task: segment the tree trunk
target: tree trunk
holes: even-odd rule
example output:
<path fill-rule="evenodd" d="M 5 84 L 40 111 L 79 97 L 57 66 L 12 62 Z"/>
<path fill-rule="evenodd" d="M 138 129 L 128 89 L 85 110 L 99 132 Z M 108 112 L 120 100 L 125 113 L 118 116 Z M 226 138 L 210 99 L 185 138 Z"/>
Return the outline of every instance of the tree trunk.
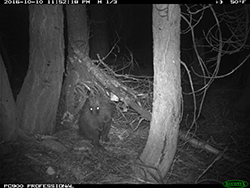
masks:
<path fill-rule="evenodd" d="M 107 17 L 105 13 L 105 7 L 98 5 L 90 5 L 91 23 L 91 33 L 92 33 L 90 37 L 90 57 L 93 59 L 97 59 L 97 54 L 99 54 L 101 58 L 105 57 L 108 54 L 109 50 L 108 31 Z"/>
<path fill-rule="evenodd" d="M 0 53 L 0 86 L 1 90 L 0 95 L 0 141 L 6 141 L 15 140 L 17 137 L 17 117 L 15 101 L 14 100 L 10 86 L 9 80 L 6 71 L 2 58 Z"/>
<path fill-rule="evenodd" d="M 10 82 L 12 81 L 10 80 L 12 76 L 13 72 L 13 68 L 11 63 L 10 56 L 7 51 L 6 46 L 3 40 L 2 39 L 1 35 L 0 38 L 0 53 L 7 69 L 8 77 Z"/>
<path fill-rule="evenodd" d="M 30 51 L 29 66 L 27 76 L 26 76 L 20 93 L 18 96 L 17 101 L 18 117 L 20 121 L 20 128 L 26 132 L 32 134 L 40 133 L 41 134 L 52 133 L 55 123 L 56 114 L 61 87 L 64 68 L 64 49 L 63 26 L 63 17 L 62 6 L 54 6 L 46 5 L 38 6 L 34 5 L 29 7 L 30 14 Z"/>
<path fill-rule="evenodd" d="M 79 48 L 87 57 L 89 54 L 88 30 L 87 21 L 86 5 L 77 5 L 79 6 L 71 5 L 67 5 L 66 8 L 67 12 L 68 34 L 68 57 L 72 58 L 72 46 Z M 64 82 L 64 84 L 62 90 L 63 95 L 61 96 L 65 96 L 66 106 L 66 107 L 65 111 L 61 114 L 60 113 L 61 118 L 63 117 L 65 112 L 66 112 L 71 115 L 65 122 L 63 121 L 59 121 L 64 123 L 67 127 L 71 126 L 75 124 L 72 124 L 73 118 L 69 118 L 74 116 L 77 112 L 75 112 L 75 96 L 74 91 L 75 93 L 75 87 L 79 79 L 79 75 L 80 75 L 79 71 L 82 71 L 76 68 L 80 66 L 78 66 L 72 65 L 72 61 L 67 61 L 67 76 Z M 75 61 L 75 63 L 80 63 L 76 61 Z M 67 125 L 68 121 L 70 123 Z"/>
<path fill-rule="evenodd" d="M 247 111 L 245 112 L 248 113 L 250 112 L 250 96 L 249 98 L 250 94 L 250 76 L 249 76 L 250 67 L 248 64 L 248 69 L 249 71 L 246 73 L 247 79 L 245 88 L 243 89 L 243 93 L 240 98 L 235 104 L 235 106 L 239 109 L 243 111 Z M 250 63 L 249 61 L 248 63 Z"/>
<path fill-rule="evenodd" d="M 66 7 L 67 13 L 68 33 L 68 37 L 69 39 L 68 44 L 69 42 L 68 49 L 70 55 L 72 50 L 72 45 L 75 44 L 87 55 L 89 54 L 89 32 L 87 22 L 87 18 L 86 5 L 77 5 L 79 6 L 71 5 L 67 5 Z"/>
<path fill-rule="evenodd" d="M 153 28 L 154 50 L 154 94 L 152 118 L 149 135 L 145 148 L 138 161 L 139 167 L 141 168 L 137 168 L 138 175 L 151 181 L 163 182 L 164 177 L 169 169 L 175 155 L 177 145 L 179 125 L 180 121 L 181 99 L 181 87 L 180 64 L 180 9 L 179 5 L 153 5 Z"/>
<path fill-rule="evenodd" d="M 234 106 L 240 110 L 242 112 L 246 111 L 246 113 L 249 113 L 250 107 L 250 78 L 249 74 L 250 70 L 250 59 L 248 50 L 245 50 L 241 52 L 239 56 L 239 60 L 238 64 L 243 63 L 241 62 L 245 61 L 243 65 L 231 76 L 231 83 L 233 83 L 233 85 L 232 87 L 243 90 L 241 95 L 235 103 L 234 101 Z"/>

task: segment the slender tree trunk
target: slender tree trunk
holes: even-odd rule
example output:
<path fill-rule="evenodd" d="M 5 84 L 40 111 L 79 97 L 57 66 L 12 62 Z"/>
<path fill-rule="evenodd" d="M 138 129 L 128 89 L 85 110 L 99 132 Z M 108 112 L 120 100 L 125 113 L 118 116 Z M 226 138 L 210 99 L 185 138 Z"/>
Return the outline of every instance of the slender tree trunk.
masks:
<path fill-rule="evenodd" d="M 154 97 L 152 118 L 148 140 L 145 148 L 138 161 L 139 165 L 138 174 L 144 178 L 163 183 L 163 179 L 170 167 L 174 158 L 177 146 L 178 134 L 180 120 L 181 100 L 181 88 L 180 65 L 180 9 L 179 5 L 153 5 L 153 28 L 154 50 Z"/>
<path fill-rule="evenodd" d="M 26 76 L 20 93 L 18 96 L 17 101 L 18 117 L 20 121 L 20 128 L 26 132 L 32 134 L 40 133 L 41 134 L 52 133 L 55 124 L 56 114 L 61 88 L 63 71 L 64 71 L 64 50 L 63 27 L 63 17 L 62 6 L 41 5 L 41 6 L 34 5 L 29 7 L 30 15 L 30 51 L 29 66 L 27 76 Z"/>
<path fill-rule="evenodd" d="M 244 87 L 242 94 L 234 104 L 234 106 L 243 112 L 244 111 L 246 111 L 246 114 L 250 109 L 250 78 L 249 74 L 250 70 L 250 60 L 249 53 L 247 50 L 240 52 L 238 64 L 239 62 L 239 64 L 245 61 L 243 65 L 231 76 L 231 79 L 232 87 L 239 89 L 241 89 Z"/>
<path fill-rule="evenodd" d="M 7 51 L 6 46 L 4 43 L 4 40 L 3 42 L 1 35 L 0 37 L 0 53 L 2 56 L 2 58 L 6 66 L 7 71 L 8 75 L 7 75 L 9 79 L 12 77 L 13 72 L 13 68 L 11 63 L 10 56 Z"/>
<path fill-rule="evenodd" d="M 0 141 L 7 141 L 14 140 L 16 139 L 18 134 L 17 123 L 17 119 L 16 106 L 12 93 L 10 86 L 9 80 L 7 75 L 3 60 L 2 61 L 1 53 L 0 56 L 0 91 L 1 89 L 0 96 Z"/>
<path fill-rule="evenodd" d="M 249 70 L 247 74 L 247 77 L 246 86 L 243 91 L 243 93 L 240 98 L 235 104 L 235 106 L 239 109 L 243 111 L 247 111 L 245 112 L 248 113 L 250 112 L 250 78 L 249 74 L 248 74 L 250 70 L 250 66 L 248 66 L 248 70 Z M 248 63 L 250 63 L 249 61 Z"/>
<path fill-rule="evenodd" d="M 105 11 L 105 7 L 98 5 L 90 5 L 91 23 L 91 28 L 92 34 L 90 37 L 90 57 L 93 59 L 97 59 L 97 54 L 99 54 L 101 58 L 105 57 L 109 51 L 108 31 L 107 17 Z"/>

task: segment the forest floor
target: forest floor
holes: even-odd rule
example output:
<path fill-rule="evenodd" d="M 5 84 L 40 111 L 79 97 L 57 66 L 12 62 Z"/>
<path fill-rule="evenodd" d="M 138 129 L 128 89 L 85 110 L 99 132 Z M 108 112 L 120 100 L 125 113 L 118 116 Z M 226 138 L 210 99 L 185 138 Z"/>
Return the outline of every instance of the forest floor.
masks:
<path fill-rule="evenodd" d="M 93 149 L 89 141 L 84 140 L 78 135 L 76 130 L 62 129 L 54 134 L 51 138 L 62 145 L 65 150 L 59 151 L 54 150 L 48 147 L 40 147 L 38 142 L 42 141 L 38 139 L 34 142 L 20 141 L 6 143 L 0 143 L 1 159 L 0 170 L 0 183 L 59 183 L 82 184 L 115 184 L 126 183 L 141 184 L 154 183 L 146 180 L 138 179 L 134 171 L 135 161 L 142 152 L 145 146 L 148 136 L 150 123 L 146 121 L 141 121 L 139 127 L 137 127 L 139 121 L 137 113 L 130 109 L 127 113 L 121 114 L 117 113 L 114 119 L 109 136 L 110 142 L 101 144 L 106 148 L 107 152 L 98 152 Z M 209 89 L 202 110 L 200 118 L 196 121 L 196 125 L 191 131 L 194 138 L 222 152 L 222 155 L 215 155 L 200 148 L 195 147 L 188 142 L 179 139 L 176 154 L 171 167 L 164 179 L 157 183 L 176 184 L 221 184 L 225 181 L 230 180 L 243 180 L 250 183 L 250 154 L 249 150 L 250 146 L 250 121 L 249 112 L 243 112 L 239 109 L 235 108 L 232 102 L 235 98 L 240 96 L 240 91 L 225 88 L 216 85 Z M 185 105 L 180 129 L 186 131 L 190 129 L 190 124 L 192 120 L 192 109 Z M 224 155 L 230 156 L 230 160 L 223 158 Z M 55 143 L 51 141 L 51 146 Z"/>

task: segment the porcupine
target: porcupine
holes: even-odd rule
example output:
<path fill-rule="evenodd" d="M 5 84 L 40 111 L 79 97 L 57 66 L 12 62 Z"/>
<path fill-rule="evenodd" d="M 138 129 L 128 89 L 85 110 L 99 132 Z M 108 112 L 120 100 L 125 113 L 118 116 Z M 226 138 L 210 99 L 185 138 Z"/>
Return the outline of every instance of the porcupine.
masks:
<path fill-rule="evenodd" d="M 79 134 L 85 138 L 86 139 L 90 140 L 94 146 L 103 149 L 105 148 L 99 143 L 100 139 L 106 142 L 110 141 L 108 136 L 111 126 L 112 119 L 113 113 L 113 107 L 111 103 L 104 97 L 98 94 L 97 95 L 88 97 L 82 108 L 81 113 L 79 120 Z"/>

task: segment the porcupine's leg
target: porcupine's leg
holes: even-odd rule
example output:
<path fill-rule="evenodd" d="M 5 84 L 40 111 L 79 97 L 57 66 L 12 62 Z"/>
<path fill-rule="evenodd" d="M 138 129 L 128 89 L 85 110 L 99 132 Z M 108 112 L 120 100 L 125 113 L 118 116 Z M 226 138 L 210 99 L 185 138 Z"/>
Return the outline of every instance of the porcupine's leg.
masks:
<path fill-rule="evenodd" d="M 101 132 L 101 137 L 102 141 L 107 142 L 111 141 L 110 140 L 110 138 L 108 136 L 111 126 L 112 118 L 111 120 L 105 123 L 104 122 L 104 127 L 102 133 Z"/>
<path fill-rule="evenodd" d="M 91 141 L 94 147 L 94 148 L 104 150 L 102 151 L 106 151 L 106 149 L 101 145 L 99 139 L 100 141 L 101 132 L 97 129 L 93 129 L 92 132 L 92 136 Z"/>

